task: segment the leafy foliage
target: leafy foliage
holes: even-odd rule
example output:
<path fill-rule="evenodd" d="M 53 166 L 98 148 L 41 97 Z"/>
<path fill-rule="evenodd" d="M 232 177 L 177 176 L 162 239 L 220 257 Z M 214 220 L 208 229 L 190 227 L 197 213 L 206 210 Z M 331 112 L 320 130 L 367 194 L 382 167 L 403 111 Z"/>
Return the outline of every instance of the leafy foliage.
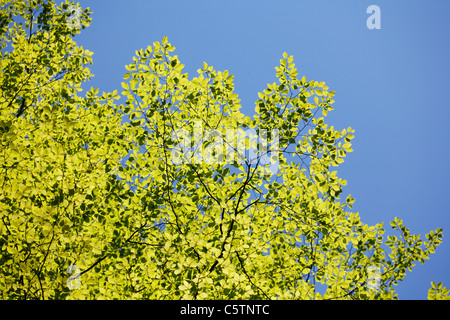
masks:
<path fill-rule="evenodd" d="M 431 287 L 428 292 L 428 299 L 431 300 L 450 300 L 450 291 L 444 287 L 440 281 L 438 284 L 431 282 Z"/>
<path fill-rule="evenodd" d="M 383 225 L 369 226 L 361 222 L 358 213 L 351 212 L 353 197 L 340 198 L 346 182 L 334 170 L 351 150 L 354 129 L 337 130 L 324 122 L 332 108 L 334 93 L 324 83 L 300 78 L 292 57 L 285 53 L 276 69 L 277 83 L 270 84 L 257 96 L 254 118 L 242 114 L 239 97 L 234 91 L 233 76 L 226 71 L 217 71 L 205 63 L 194 78 L 190 80 L 167 38 L 138 51 L 126 69 L 121 95 L 116 91 L 99 95 L 95 88 L 80 96 L 81 84 L 90 78 L 91 53 L 76 44 L 73 39 L 80 30 L 68 26 L 69 7 L 76 5 L 67 1 L 57 7 L 53 1 L 35 0 L 8 3 L 2 0 L 1 47 L 0 139 L 1 143 L 0 200 L 1 233 L 0 238 L 0 292 L 3 299 L 390 299 L 396 299 L 395 286 L 417 262 L 423 263 L 442 241 L 442 229 L 431 231 L 424 240 L 410 232 L 397 217 L 390 225 L 400 235 L 384 237 Z M 262 135 L 265 131 L 278 152 L 265 153 L 258 149 L 253 158 L 242 156 L 255 149 L 251 139 L 238 139 L 241 133 L 252 130 Z M 79 287 L 69 285 L 74 265 L 79 269 Z M 81 28 L 88 27 L 90 10 L 86 8 L 80 15 Z M 377 287 L 371 286 L 370 268 L 378 270 Z M 436 288 L 428 297 L 440 297 Z M 276 173 L 269 170 L 274 163 L 277 167 Z M 200 139 L 205 131 L 212 133 Z M 123 96 L 124 103 L 115 102 Z"/>

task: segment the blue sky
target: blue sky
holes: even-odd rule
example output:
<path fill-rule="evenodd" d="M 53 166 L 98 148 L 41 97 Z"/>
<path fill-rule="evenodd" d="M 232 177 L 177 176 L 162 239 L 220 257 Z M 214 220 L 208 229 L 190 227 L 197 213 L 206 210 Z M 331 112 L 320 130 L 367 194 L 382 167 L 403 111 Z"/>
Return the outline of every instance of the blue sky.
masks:
<path fill-rule="evenodd" d="M 272 1 L 258 0 L 237 1 L 177 0 L 158 1 L 130 0 L 78 0 L 83 8 L 90 7 L 93 12 L 91 26 L 77 36 L 76 41 L 94 53 L 94 65 L 90 68 L 96 77 L 88 84 L 103 91 L 121 90 L 120 84 L 125 70 L 124 66 L 130 63 L 135 50 L 144 48 L 167 35 L 189 75 L 193 77 L 204 61 L 218 70 L 227 70 L 235 76 L 235 88 L 240 97 L 244 112 L 252 116 L 257 95 L 267 84 L 276 81 L 274 67 L 278 65 L 284 51 L 293 56 L 300 75 L 312 80 L 323 81 L 336 92 L 334 110 L 327 118 L 327 123 L 341 130 L 350 126 L 356 130 L 352 152 L 338 169 L 340 177 L 348 181 L 345 191 L 357 199 L 353 210 L 359 212 L 363 222 L 372 225 L 382 222 L 389 228 L 389 222 L 398 216 L 413 233 L 422 235 L 437 228 L 444 228 L 444 242 L 424 265 L 417 265 L 397 288 L 400 299 L 425 299 L 431 281 L 443 283 L 450 288 L 450 239 L 447 233 L 450 229 L 449 213 L 450 149 L 448 126 L 450 103 L 446 96 L 450 85 L 448 77 L 450 50 L 448 15 L 450 11 L 450 0 L 413 0 L 405 1 L 325 0 L 317 1 L 283 0 Z M 366 12 L 369 5 L 378 5 L 381 10 L 381 30 L 369 30 L 365 24 L 369 16 Z"/>

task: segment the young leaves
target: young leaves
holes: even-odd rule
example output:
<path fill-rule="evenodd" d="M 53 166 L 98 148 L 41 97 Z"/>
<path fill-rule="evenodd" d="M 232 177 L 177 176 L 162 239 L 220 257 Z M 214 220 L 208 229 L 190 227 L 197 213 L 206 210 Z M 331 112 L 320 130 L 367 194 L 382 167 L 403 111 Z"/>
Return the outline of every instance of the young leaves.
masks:
<path fill-rule="evenodd" d="M 276 73 L 279 82 L 269 84 L 257 97 L 254 119 L 242 114 L 239 97 L 234 91 L 233 75 L 204 63 L 195 77 L 188 77 L 166 36 L 145 49 L 138 50 L 128 66 L 122 85 L 123 105 L 116 102 L 121 96 L 116 91 L 99 96 L 98 89 L 92 89 L 83 96 L 77 95 L 82 82 L 88 79 L 92 53 L 77 46 L 71 37 L 77 32 L 64 23 L 70 3 L 57 7 L 53 1 L 32 1 L 6 6 L 7 17 L 26 19 L 29 8 L 41 12 L 33 23 L 36 32 L 28 33 L 23 26 L 8 24 L 8 33 L 2 33 L 2 44 L 13 41 L 14 50 L 3 53 L 1 61 L 0 130 L 1 145 L 0 191 L 0 297 L 4 299 L 359 299 L 392 299 L 396 297 L 394 287 L 417 262 L 423 263 L 442 241 L 442 229 L 430 232 L 424 241 L 411 233 L 398 218 L 391 225 L 399 235 L 385 238 L 383 225 L 369 226 L 361 222 L 358 213 L 348 212 L 355 200 L 350 196 L 342 197 L 345 182 L 334 170 L 352 150 L 353 128 L 338 130 L 326 123 L 326 116 L 332 109 L 334 93 L 322 82 L 300 78 L 292 56 L 284 52 Z M 447 290 L 433 283 L 429 298 L 447 297 Z M 82 11 L 81 24 L 88 26 L 90 12 Z"/>

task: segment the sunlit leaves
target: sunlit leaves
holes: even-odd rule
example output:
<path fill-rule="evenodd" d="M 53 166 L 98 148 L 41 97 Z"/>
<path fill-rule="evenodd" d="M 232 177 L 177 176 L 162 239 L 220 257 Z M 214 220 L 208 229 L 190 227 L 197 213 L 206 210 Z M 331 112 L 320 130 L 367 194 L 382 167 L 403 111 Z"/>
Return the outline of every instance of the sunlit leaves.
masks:
<path fill-rule="evenodd" d="M 444 288 L 441 282 L 437 284 L 433 282 L 431 282 L 431 287 L 428 292 L 428 299 L 431 300 L 450 300 L 450 292 L 445 286 Z"/>
<path fill-rule="evenodd" d="M 36 1 L 34 29 L 32 34 L 26 34 L 18 27 L 13 26 L 2 40 L 14 42 L 14 51 L 3 52 L 2 66 L 1 119 L 4 129 L 1 136 L 2 154 L 0 208 L 2 223 L 2 235 L 0 242 L 2 253 L 0 268 L 2 275 L 1 290 L 3 298 L 64 298 L 71 292 L 66 285 L 67 275 L 65 271 L 70 264 L 76 262 L 80 268 L 91 265 L 93 259 L 101 253 L 110 236 L 104 229 L 92 222 L 104 220 L 108 195 L 105 185 L 112 164 L 120 159 L 118 149 L 114 150 L 105 142 L 118 133 L 119 117 L 113 115 L 110 101 L 102 100 L 96 96 L 98 89 L 87 93 L 85 99 L 77 96 L 82 80 L 88 79 L 89 73 L 85 65 L 90 63 L 91 52 L 76 46 L 63 24 L 55 25 L 64 17 L 55 15 L 47 15 L 52 6 L 52 2 Z M 27 8 L 12 5 L 7 8 L 13 15 L 20 15 L 27 19 Z M 99 195 L 103 198 L 102 203 L 96 202 Z M 123 143 L 119 139 L 114 148 Z M 116 94 L 106 98 L 111 101 Z"/>
<path fill-rule="evenodd" d="M 233 76 L 204 62 L 193 76 L 183 72 L 183 65 L 166 37 L 144 49 L 137 50 L 127 66 L 120 92 L 102 93 L 93 88 L 83 96 L 79 94 L 82 82 L 88 79 L 92 53 L 77 46 L 72 37 L 77 31 L 66 29 L 68 2 L 57 8 L 52 1 L 34 1 L 43 10 L 36 20 L 36 33 L 31 37 L 23 26 L 7 26 L 8 33 L 2 33 L 2 43 L 12 42 L 14 50 L 2 53 L 0 140 L 2 144 L 0 176 L 1 272 L 0 290 L 3 298 L 62 299 L 386 299 L 396 298 L 394 287 L 417 262 L 423 263 L 442 241 L 442 228 L 431 231 L 424 239 L 411 233 L 397 218 L 390 224 L 396 233 L 386 237 L 382 224 L 368 227 L 351 208 L 355 201 L 350 195 L 344 196 L 346 181 L 338 177 L 336 168 L 353 149 L 354 130 L 350 127 L 340 130 L 326 123 L 326 117 L 332 109 L 334 92 L 324 83 L 300 77 L 292 56 L 285 53 L 275 69 L 278 81 L 267 85 L 258 95 L 253 119 L 241 113 L 240 97 L 234 91 Z M 250 132 L 261 136 L 265 133 L 272 146 L 269 157 L 251 137 Z M 81 272 L 79 288 L 67 284 L 69 266 L 76 266 Z M 26 19 L 27 8 L 22 4 L 8 6 L 7 10 Z M 448 292 L 434 284 L 428 297 L 444 297 Z M 89 11 L 83 11 L 83 27 L 89 23 Z M 269 163 L 277 166 L 275 173 L 263 167 Z"/>

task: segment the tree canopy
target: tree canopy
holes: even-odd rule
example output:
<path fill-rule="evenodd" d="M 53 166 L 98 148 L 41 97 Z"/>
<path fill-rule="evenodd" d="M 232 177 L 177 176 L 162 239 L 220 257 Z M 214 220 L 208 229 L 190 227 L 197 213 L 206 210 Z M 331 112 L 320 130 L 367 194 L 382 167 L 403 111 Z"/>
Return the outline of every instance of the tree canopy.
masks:
<path fill-rule="evenodd" d="M 90 10 L 68 1 L 59 5 L 50 0 L 1 1 L 0 182 L 0 298 L 9 299 L 396 299 L 395 287 L 416 263 L 423 263 L 442 241 L 443 229 L 432 230 L 423 239 L 409 231 L 397 217 L 389 225 L 398 234 L 386 236 L 383 224 L 370 226 L 363 223 L 357 212 L 351 212 L 354 198 L 342 196 L 346 181 L 338 177 L 336 168 L 352 150 L 353 128 L 338 130 L 324 121 L 332 109 L 334 92 L 325 84 L 299 75 L 292 56 L 284 53 L 275 71 L 278 82 L 270 84 L 258 94 L 253 117 L 243 114 L 238 96 L 234 91 L 233 76 L 227 71 L 217 71 L 205 62 L 192 79 L 183 70 L 183 65 L 166 37 L 144 49 L 138 50 L 126 68 L 121 90 L 102 94 L 94 87 L 82 95 L 82 84 L 91 78 L 92 52 L 76 44 L 74 37 L 91 22 Z M 448 289 L 433 283 L 428 294 L 430 299 L 448 298 Z"/>

